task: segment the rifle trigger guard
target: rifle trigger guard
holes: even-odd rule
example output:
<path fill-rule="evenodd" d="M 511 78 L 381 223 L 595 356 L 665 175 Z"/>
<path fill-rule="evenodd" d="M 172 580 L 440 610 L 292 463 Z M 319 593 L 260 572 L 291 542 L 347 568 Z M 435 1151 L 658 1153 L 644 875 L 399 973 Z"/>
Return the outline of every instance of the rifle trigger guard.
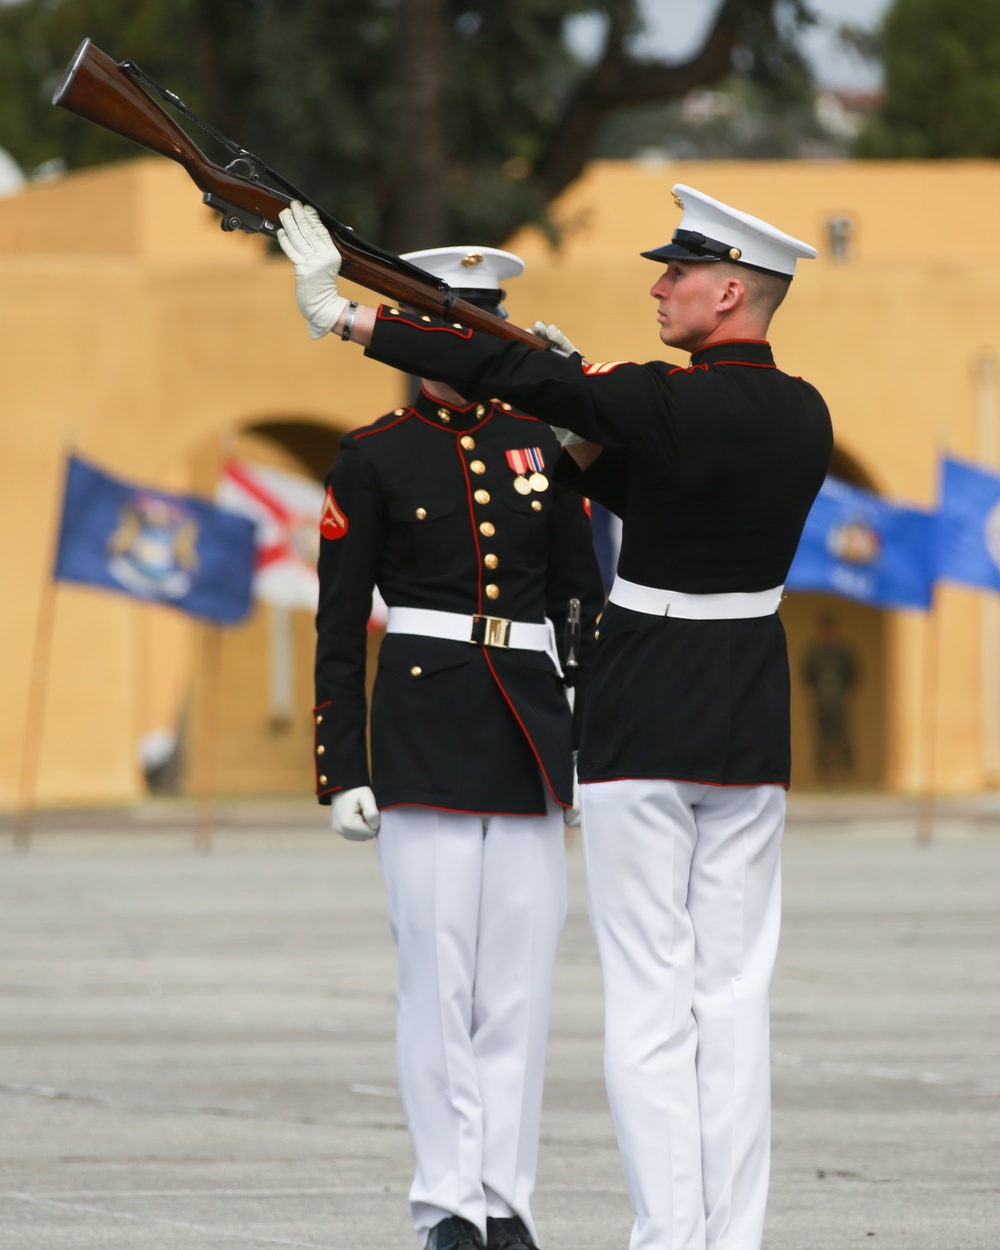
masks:
<path fill-rule="evenodd" d="M 446 318 L 450 316 L 452 308 L 456 299 L 455 292 L 449 287 L 444 294 L 444 306 L 442 315 Z"/>
<path fill-rule="evenodd" d="M 205 192 L 202 202 L 222 215 L 221 229 L 227 232 L 238 230 L 251 234 L 260 233 L 275 239 L 277 231 L 276 223 L 232 204 L 211 192 Z"/>

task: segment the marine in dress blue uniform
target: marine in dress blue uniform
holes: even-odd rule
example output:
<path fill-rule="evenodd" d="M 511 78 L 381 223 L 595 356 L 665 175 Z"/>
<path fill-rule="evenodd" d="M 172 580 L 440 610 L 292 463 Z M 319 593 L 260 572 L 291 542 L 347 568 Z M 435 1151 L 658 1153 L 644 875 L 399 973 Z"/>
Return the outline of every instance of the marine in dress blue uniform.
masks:
<path fill-rule="evenodd" d="M 758 1250 L 762 1237 L 770 1157 L 768 993 L 780 922 L 780 844 L 790 767 L 787 653 L 777 605 L 805 520 L 829 466 L 833 436 L 828 410 L 815 387 L 778 369 L 765 332 L 800 259 L 815 256 L 814 249 L 761 220 L 680 184 L 674 190 L 684 214 L 670 244 L 643 254 L 667 267 L 653 286 L 663 342 L 692 351 L 690 366 L 583 361 L 551 326 L 547 336 L 564 350 L 546 353 L 384 307 L 367 311 L 355 337 L 373 357 L 446 382 L 468 396 L 497 395 L 543 417 L 578 443 L 560 463 L 559 478 L 610 507 L 624 522 L 618 572 L 600 628 L 599 657 L 583 723 L 579 761 L 591 913 L 606 979 L 606 1079 L 635 1220 L 630 1250 Z"/>
<path fill-rule="evenodd" d="M 565 908 L 563 817 L 574 801 L 573 755 L 576 735 L 566 682 L 573 679 L 577 724 L 583 711 L 603 594 L 583 499 L 552 481 L 561 449 L 549 426 L 495 398 L 467 402 L 448 388 L 427 382 L 412 402 L 345 436 L 328 478 L 322 524 L 316 675 L 316 773 L 319 802 L 345 805 L 348 837 L 367 832 L 359 813 L 375 809 L 392 931 L 399 947 L 397 1074 L 418 1163 L 410 1203 L 419 1242 L 437 1250 L 488 1245 L 495 1250 L 522 1250 L 535 1244 L 530 1204 L 535 1174 L 551 975 Z M 519 258 L 495 248 L 446 248 L 407 257 L 462 289 L 462 296 L 498 311 L 504 282 L 524 268 Z M 371 709 L 371 771 L 367 738 L 365 684 L 368 618 L 375 585 L 389 607 L 388 631 L 381 647 Z M 580 599 L 583 628 L 575 670 L 565 669 L 564 626 L 570 599 Z"/>

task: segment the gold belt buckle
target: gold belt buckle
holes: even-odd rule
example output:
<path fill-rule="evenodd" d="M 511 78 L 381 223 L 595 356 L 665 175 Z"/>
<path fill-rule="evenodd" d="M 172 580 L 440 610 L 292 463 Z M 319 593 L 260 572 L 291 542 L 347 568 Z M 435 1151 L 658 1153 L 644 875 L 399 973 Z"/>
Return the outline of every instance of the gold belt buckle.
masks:
<path fill-rule="evenodd" d="M 480 645 L 508 649 L 511 624 L 509 619 L 483 615 L 473 615 L 470 642 Z"/>

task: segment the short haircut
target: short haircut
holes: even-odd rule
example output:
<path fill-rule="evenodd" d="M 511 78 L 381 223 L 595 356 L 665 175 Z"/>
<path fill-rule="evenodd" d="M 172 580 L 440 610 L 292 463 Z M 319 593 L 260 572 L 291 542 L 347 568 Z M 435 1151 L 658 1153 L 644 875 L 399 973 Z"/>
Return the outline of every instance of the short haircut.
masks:
<path fill-rule="evenodd" d="M 733 264 L 722 261 L 720 264 L 726 273 L 741 280 L 745 288 L 747 300 L 751 310 L 769 321 L 786 296 L 791 283 L 791 278 L 776 274 L 767 273 L 741 265 Z"/>

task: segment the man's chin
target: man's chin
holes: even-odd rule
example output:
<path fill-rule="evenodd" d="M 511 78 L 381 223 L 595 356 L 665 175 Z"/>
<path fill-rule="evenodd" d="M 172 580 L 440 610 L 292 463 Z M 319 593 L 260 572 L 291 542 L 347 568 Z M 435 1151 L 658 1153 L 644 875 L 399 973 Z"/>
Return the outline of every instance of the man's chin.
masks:
<path fill-rule="evenodd" d="M 660 325 L 659 336 L 662 343 L 666 346 L 681 350 L 688 351 L 693 350 L 687 345 L 689 336 L 679 336 L 666 325 Z"/>

